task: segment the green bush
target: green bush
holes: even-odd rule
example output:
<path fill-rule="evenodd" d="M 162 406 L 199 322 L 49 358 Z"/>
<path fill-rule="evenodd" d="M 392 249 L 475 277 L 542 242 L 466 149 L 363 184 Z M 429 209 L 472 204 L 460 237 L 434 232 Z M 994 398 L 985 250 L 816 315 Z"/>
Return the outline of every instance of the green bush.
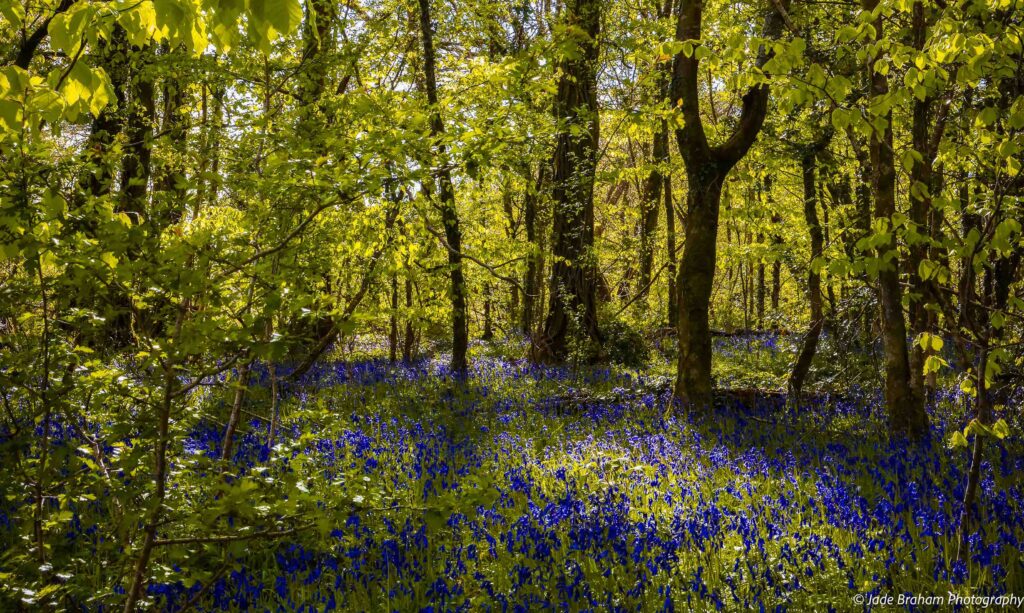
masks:
<path fill-rule="evenodd" d="M 651 349 L 647 340 L 640 330 L 620 319 L 614 319 L 603 326 L 602 331 L 605 338 L 604 348 L 606 356 L 609 362 L 631 368 L 638 368 L 647 364 L 650 358 Z"/>

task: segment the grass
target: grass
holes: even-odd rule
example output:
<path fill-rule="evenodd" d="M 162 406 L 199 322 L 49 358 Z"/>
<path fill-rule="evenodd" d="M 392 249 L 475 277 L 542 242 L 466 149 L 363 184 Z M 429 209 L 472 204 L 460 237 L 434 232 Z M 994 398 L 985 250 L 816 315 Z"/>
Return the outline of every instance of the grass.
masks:
<path fill-rule="evenodd" d="M 201 419 L 181 420 L 168 506 L 179 522 L 162 533 L 163 538 L 187 538 L 195 534 L 241 534 L 251 525 L 270 531 L 298 527 L 284 537 L 163 547 L 147 597 L 159 608 L 178 609 L 191 600 L 198 610 L 264 609 L 423 610 L 853 610 L 856 595 L 1024 593 L 1024 494 L 1017 476 L 1024 464 L 1019 436 L 990 446 L 981 495 L 982 528 L 973 537 L 966 563 L 956 561 L 956 536 L 968 454 L 945 449 L 946 431 L 965 425 L 960 397 L 945 393 L 932 408 L 932 441 L 917 448 L 887 442 L 878 398 L 871 394 L 817 402 L 791 414 L 777 398 L 753 398 L 697 413 L 673 405 L 651 377 L 609 369 L 578 371 L 537 367 L 505 359 L 478 357 L 468 381 L 455 381 L 438 362 L 395 367 L 376 360 L 324 366 L 287 391 L 284 433 L 273 450 L 265 446 L 264 422 L 254 420 L 240 440 L 226 477 L 215 460 L 222 429 Z M 75 508 L 64 565 L 80 590 L 68 596 L 93 606 L 117 599 L 109 568 L 95 567 L 87 580 L 84 550 L 107 551 L 88 539 L 112 520 L 112 502 L 104 500 Z M 199 401 L 208 413 L 222 412 L 224 399 L 212 395 Z M 267 403 L 258 390 L 251 407 L 258 412 Z"/>

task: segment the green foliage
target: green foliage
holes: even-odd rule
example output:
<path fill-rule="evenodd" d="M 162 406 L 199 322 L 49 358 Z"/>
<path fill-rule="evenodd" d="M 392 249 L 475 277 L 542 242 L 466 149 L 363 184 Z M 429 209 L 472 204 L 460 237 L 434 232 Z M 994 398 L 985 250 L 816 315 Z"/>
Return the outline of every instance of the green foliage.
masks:
<path fill-rule="evenodd" d="M 578 56 L 583 33 L 548 2 L 432 2 L 438 58 L 439 103 L 425 100 L 417 3 L 377 0 L 342 3 L 311 0 L 37 0 L 0 3 L 0 450 L 2 503 L 19 507 L 0 555 L 3 597 L 22 606 L 121 606 L 151 523 L 157 539 L 300 530 L 320 547 L 352 511 L 398 504 L 395 520 L 422 516 L 437 531 L 454 510 L 493 504 L 494 474 L 512 468 L 498 459 L 475 471 L 462 500 L 449 494 L 428 511 L 417 507 L 427 484 L 399 473 L 409 449 L 388 458 L 390 474 L 368 482 L 351 466 L 326 477 L 312 434 L 341 436 L 369 406 L 390 420 L 418 407 L 439 419 L 451 388 L 438 382 L 425 403 L 415 389 L 331 390 L 306 402 L 285 399 L 294 367 L 388 355 L 438 359 L 450 349 L 449 259 L 433 185 L 439 165 L 450 169 L 463 236 L 472 339 L 489 323 L 495 339 L 472 347 L 478 361 L 527 358 L 551 298 L 552 174 L 560 59 Z M 1021 364 L 1024 91 L 1020 82 L 1021 2 L 924 3 L 884 0 L 871 12 L 854 5 L 787 3 L 785 36 L 768 42 L 758 33 L 768 4 L 705 1 L 702 40 L 675 40 L 676 18 L 653 3 L 603 2 L 593 249 L 585 255 L 597 270 L 603 347 L 576 342 L 573 363 L 604 362 L 674 375 L 677 321 L 669 320 L 671 271 L 686 249 L 688 214 L 688 173 L 675 140 L 686 123 L 667 91 L 675 55 L 701 60 L 698 95 L 709 145 L 723 144 L 744 120 L 745 94 L 753 86 L 771 87 L 762 134 L 723 186 L 710 319 L 715 336 L 714 376 L 719 387 L 782 391 L 808 327 L 808 274 L 820 274 L 826 322 L 808 386 L 814 393 L 877 388 L 883 379 L 876 291 L 879 272 L 894 272 L 903 292 L 909 364 L 934 382 L 997 397 Z M 184 447 L 199 428 L 222 434 L 234 419 L 236 443 L 252 434 L 248 412 L 270 420 L 277 405 L 304 426 L 297 438 L 281 437 L 247 474 Z M 160 544 L 136 584 L 176 580 L 203 585 L 248 546 L 242 542 Z M 868 149 L 891 127 L 896 213 L 876 213 L 870 192 L 881 171 Z M 813 181 L 825 249 L 812 255 L 800 160 L 825 135 Z M 632 469 L 595 453 L 572 464 L 582 487 L 605 487 Z M 980 417 L 950 436 L 956 448 L 978 435 L 1005 444 L 1017 428 L 1010 405 L 1003 419 Z M 553 420 L 550 433 L 524 416 L 509 430 L 543 450 L 574 436 L 571 418 Z M 88 555 L 64 537 L 83 515 L 99 521 Z M 484 560 L 480 570 L 509 590 L 509 570 Z M 728 485 L 728 475 L 715 474 L 699 486 L 708 497 Z M 505 400 L 542 390 L 493 382 Z M 240 372 L 248 364 L 268 367 L 256 384 L 244 386 Z M 641 277 L 641 246 L 653 245 L 649 280 Z M 885 76 L 887 92 L 869 96 L 864 82 Z M 706 569 L 737 559 L 724 542 L 722 557 L 703 562 Z M 815 579 L 822 588 L 844 578 L 832 568 Z M 675 250 L 670 257 L 665 195 L 668 190 Z M 655 138 L 665 129 L 667 154 L 655 157 Z M 588 563 L 578 554 L 559 550 L 560 562 Z M 652 359 L 650 338 L 657 338 L 666 360 Z M 444 134 L 432 134 L 435 112 L 444 119 Z M 386 606 L 362 593 L 364 609 Z M 651 221 L 653 184 L 662 189 Z M 561 486 L 548 479 L 543 486 L 552 497 Z M 750 59 L 770 49 L 761 68 Z M 253 554 L 273 559 L 271 545 Z"/>
<path fill-rule="evenodd" d="M 650 346 L 642 330 L 637 329 L 621 319 L 604 322 L 602 330 L 606 355 L 609 362 L 631 368 L 639 368 L 645 366 L 650 358 Z"/>

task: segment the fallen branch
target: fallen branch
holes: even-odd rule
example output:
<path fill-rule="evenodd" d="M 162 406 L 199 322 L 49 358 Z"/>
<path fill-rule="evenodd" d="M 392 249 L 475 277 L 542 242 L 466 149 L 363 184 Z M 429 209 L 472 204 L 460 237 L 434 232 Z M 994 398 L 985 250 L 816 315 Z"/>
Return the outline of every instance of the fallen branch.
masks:
<path fill-rule="evenodd" d="M 153 542 L 154 546 L 164 546 L 181 545 L 227 543 L 247 540 L 268 539 L 279 538 L 292 535 L 310 528 L 316 525 L 315 523 L 309 523 L 283 530 L 266 530 L 248 534 L 226 535 L 221 535 L 205 537 L 193 537 L 170 539 L 158 539 Z"/>

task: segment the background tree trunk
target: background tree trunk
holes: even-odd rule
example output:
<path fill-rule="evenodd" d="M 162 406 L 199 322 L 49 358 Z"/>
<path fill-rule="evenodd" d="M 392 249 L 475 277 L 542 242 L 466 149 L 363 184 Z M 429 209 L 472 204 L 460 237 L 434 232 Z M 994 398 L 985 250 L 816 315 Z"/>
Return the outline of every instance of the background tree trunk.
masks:
<path fill-rule="evenodd" d="M 679 314 L 678 305 L 678 295 L 676 287 L 676 278 L 677 256 L 675 220 L 676 216 L 673 200 L 671 178 L 670 174 L 665 174 L 664 179 L 664 203 L 666 219 L 667 275 L 668 295 L 667 316 L 668 324 L 674 328 L 677 324 Z"/>
<path fill-rule="evenodd" d="M 555 115 L 561 124 L 552 161 L 552 197 L 553 201 L 552 246 L 553 263 L 548 312 L 542 337 L 537 344 L 538 358 L 543 361 L 563 361 L 567 357 L 569 332 L 575 318 L 579 318 L 580 333 L 593 343 L 600 344 L 601 336 L 598 325 L 596 289 L 597 275 L 593 252 L 594 230 L 593 194 L 599 132 L 596 77 L 601 0 L 570 0 L 565 8 L 568 21 L 586 34 L 586 39 L 580 41 L 580 52 L 572 58 L 563 58 L 559 63 L 561 73 L 554 108 Z"/>
<path fill-rule="evenodd" d="M 891 432 L 895 436 L 921 437 L 927 434 L 927 419 L 922 400 L 915 394 L 912 386 L 908 351 L 907 332 L 902 303 L 902 291 L 899 281 L 898 257 L 886 262 L 886 255 L 896 248 L 894 231 L 889 245 L 880 245 L 876 255 L 880 261 L 878 280 L 885 368 L 885 398 Z M 896 211 L 895 181 L 896 177 L 893 150 L 892 116 L 890 111 L 884 118 L 888 124 L 882 132 L 875 131 L 871 136 L 869 148 L 873 172 L 872 181 L 876 219 L 883 219 L 890 224 Z M 869 67 L 870 92 L 873 97 L 885 96 L 889 90 L 887 77 Z M 880 16 L 875 23 L 877 41 L 883 37 L 883 22 Z M 877 5 L 878 0 L 864 0 L 864 10 L 872 11 Z M 874 62 L 872 57 L 867 66 L 872 67 Z"/>
<path fill-rule="evenodd" d="M 537 223 L 538 203 L 545 176 L 545 167 L 542 163 L 538 170 L 535 182 L 532 187 L 529 183 L 534 180 L 528 168 L 526 177 L 527 187 L 524 197 L 524 223 L 528 242 L 527 267 L 524 279 L 524 290 L 520 327 L 523 333 L 529 335 L 533 333 L 534 318 L 540 286 L 539 268 L 540 248 L 537 235 Z"/>
<path fill-rule="evenodd" d="M 452 347 L 451 370 L 459 375 L 467 372 L 468 324 L 467 308 L 468 292 L 462 265 L 462 236 L 455 201 L 454 191 L 446 148 L 439 140 L 435 145 L 435 177 L 438 187 L 438 198 L 448 255 L 452 317 Z M 420 0 L 420 25 L 423 50 L 424 83 L 428 102 L 431 108 L 431 133 L 436 139 L 445 133 L 438 101 L 435 68 L 435 59 L 429 0 Z"/>
<path fill-rule="evenodd" d="M 789 380 L 788 386 L 793 404 L 798 406 L 802 389 L 813 360 L 824 321 L 820 275 L 813 267 L 813 261 L 822 256 L 824 244 L 822 229 L 818 220 L 815 187 L 815 151 L 805 152 L 801 159 L 804 197 L 804 215 L 808 228 L 811 244 L 811 264 L 808 271 L 808 298 L 810 309 L 810 326 L 804 337 L 801 349 L 795 362 Z"/>
<path fill-rule="evenodd" d="M 668 163 L 668 131 L 667 122 L 663 120 L 659 130 L 653 137 L 652 162 L 659 166 L 651 170 L 643 186 L 642 199 L 642 220 L 641 227 L 639 277 L 637 283 L 637 293 L 642 298 L 648 294 L 652 274 L 654 254 L 654 241 L 657 230 L 662 191 L 665 181 L 663 166 Z"/>

